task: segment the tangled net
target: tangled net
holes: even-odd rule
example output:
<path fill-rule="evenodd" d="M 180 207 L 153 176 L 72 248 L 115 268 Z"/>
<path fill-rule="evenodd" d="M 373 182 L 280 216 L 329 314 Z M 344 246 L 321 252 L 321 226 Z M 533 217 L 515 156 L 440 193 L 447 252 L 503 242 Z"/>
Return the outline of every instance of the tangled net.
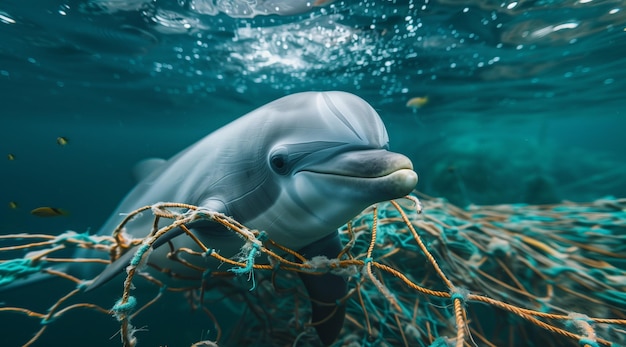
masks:
<path fill-rule="evenodd" d="M 369 208 L 339 231 L 345 246 L 337 259 L 316 258 L 308 259 L 267 239 L 264 232 L 249 229 L 227 216 L 186 204 L 164 203 L 145 207 L 129 214 L 111 236 L 97 236 L 67 232 L 61 235 L 16 234 L 0 236 L 7 246 L 0 248 L 0 255 L 14 256 L 0 262 L 0 286 L 37 273 L 44 273 L 75 283 L 74 287 L 44 313 L 21 307 L 0 307 L 1 317 L 19 313 L 40 321 L 42 326 L 24 346 L 34 345 L 51 325 L 70 312 L 82 308 L 114 316 L 119 321 L 122 344 L 126 347 L 138 345 L 136 334 L 143 330 L 133 327 L 130 320 L 150 322 L 150 318 L 139 314 L 161 299 L 166 292 L 184 293 L 192 308 L 204 312 L 213 324 L 212 338 L 194 342 L 192 346 L 241 345 L 288 345 L 299 346 L 319 344 L 311 327 L 320 322 L 311 322 L 307 295 L 297 278 L 296 272 L 321 273 L 329 272 L 345 276 L 349 282 L 349 294 L 338 303 L 346 306 L 346 321 L 336 346 L 578 346 L 592 347 L 625 345 L 626 339 L 626 199 L 607 198 L 588 203 L 567 203 L 535 206 L 518 204 L 459 208 L 441 199 L 421 195 L 421 202 L 414 197 L 382 203 Z M 81 295 L 88 282 L 58 270 L 58 263 L 108 263 L 102 253 L 114 259 L 139 244 L 128 269 L 120 298 L 110 310 L 94 303 L 68 303 Z M 197 279 L 183 279 L 165 269 L 159 269 L 163 276 L 153 276 L 143 270 L 152 244 L 178 227 L 198 245 L 197 249 L 171 249 L 170 257 L 198 271 Z M 222 224 L 246 240 L 241 255 L 235 259 L 225 258 L 200 241 L 185 225 L 199 219 L 207 219 Z M 164 218 L 172 222 L 143 239 L 129 239 L 123 228 L 136 215 L 149 210 L 155 215 L 155 226 Z M 133 283 L 144 280 L 159 289 L 152 299 L 132 296 Z M 85 259 L 55 257 L 66 248 L 88 248 L 101 257 Z M 220 319 L 225 313 L 214 308 L 217 300 L 228 300 L 243 312 L 237 319 Z M 223 263 L 219 269 L 204 269 L 187 260 L 194 257 L 212 257 Z M 212 292 L 222 293 L 218 299 L 210 299 L 205 295 Z M 25 250 L 30 252 L 20 257 L 14 255 Z M 263 253 L 269 261 L 261 261 Z"/>

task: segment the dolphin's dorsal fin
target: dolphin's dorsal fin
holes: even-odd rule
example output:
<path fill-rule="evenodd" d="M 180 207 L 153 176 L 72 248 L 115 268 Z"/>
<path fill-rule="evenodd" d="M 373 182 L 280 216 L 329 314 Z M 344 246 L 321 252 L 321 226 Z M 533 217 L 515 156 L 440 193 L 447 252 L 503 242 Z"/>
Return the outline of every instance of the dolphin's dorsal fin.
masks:
<path fill-rule="evenodd" d="M 137 182 L 141 181 L 147 177 L 154 172 L 159 170 L 166 162 L 166 160 L 161 158 L 149 158 L 143 160 L 139 162 L 134 166 L 132 171 L 133 177 Z"/>

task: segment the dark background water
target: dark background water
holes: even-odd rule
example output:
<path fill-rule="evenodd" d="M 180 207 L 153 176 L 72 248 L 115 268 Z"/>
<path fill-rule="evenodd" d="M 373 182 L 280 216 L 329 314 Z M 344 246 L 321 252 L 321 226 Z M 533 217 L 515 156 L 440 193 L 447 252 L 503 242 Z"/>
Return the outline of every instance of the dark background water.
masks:
<path fill-rule="evenodd" d="M 42 1 L 3 0 L 0 4 L 0 212 L 0 233 L 96 230 L 134 183 L 130 174 L 133 164 L 147 157 L 169 157 L 224 124 L 280 96 L 305 90 L 343 90 L 359 94 L 376 108 L 388 127 L 392 149 L 410 156 L 421 179 L 417 188 L 428 194 L 446 197 L 459 205 L 520 202 L 543 203 L 567 200 L 586 201 L 607 195 L 626 196 L 626 117 L 626 10 L 625 1 L 456 1 L 452 0 L 418 1 L 338 1 L 307 9 L 286 11 L 287 5 L 302 4 L 307 1 L 258 1 L 256 12 L 244 0 L 152 1 Z M 28 212 L 38 206 L 55 206 L 71 212 L 67 217 L 40 220 Z M 421 108 L 405 107 L 412 97 L 428 97 L 428 102 Z M 60 135 L 70 140 L 64 147 L 55 142 Z"/>

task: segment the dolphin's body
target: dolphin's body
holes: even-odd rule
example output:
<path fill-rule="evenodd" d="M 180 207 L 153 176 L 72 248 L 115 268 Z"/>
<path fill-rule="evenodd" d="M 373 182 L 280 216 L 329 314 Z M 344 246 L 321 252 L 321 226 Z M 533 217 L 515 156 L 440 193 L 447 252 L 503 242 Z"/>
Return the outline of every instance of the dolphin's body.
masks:
<path fill-rule="evenodd" d="M 324 255 L 334 259 L 342 249 L 336 230 L 372 203 L 405 196 L 414 188 L 417 178 L 410 160 L 402 155 L 388 151 L 388 136 L 380 117 L 368 103 L 356 96 L 342 92 L 305 92 L 284 97 L 255 110 L 214 132 L 172 158 L 158 166 L 129 193 L 102 228 L 100 234 L 110 234 L 128 213 L 140 207 L 160 202 L 177 202 L 190 204 L 224 213 L 249 228 L 265 231 L 269 238 L 308 257 Z M 228 258 L 236 255 L 243 244 L 243 239 L 214 222 L 191 227 L 204 244 Z M 347 285 L 343 278 L 331 274 L 321 275 L 300 275 L 313 301 L 334 303 L 347 293 Z M 335 340 L 341 329 L 345 313 L 343 307 L 335 308 L 313 302 L 313 321 L 319 321 L 332 314 L 332 318 L 315 327 L 321 340 L 328 345 Z M 192 270 L 166 258 L 171 247 L 165 246 L 153 250 L 148 262 L 181 273 Z M 152 228 L 153 216 L 145 212 L 127 225 L 126 232 L 134 237 L 146 237 Z M 110 265 L 90 286 L 95 288 L 122 271 L 130 259 L 128 255 Z M 176 232 L 170 241 L 174 247 L 198 248 L 190 238 Z"/>

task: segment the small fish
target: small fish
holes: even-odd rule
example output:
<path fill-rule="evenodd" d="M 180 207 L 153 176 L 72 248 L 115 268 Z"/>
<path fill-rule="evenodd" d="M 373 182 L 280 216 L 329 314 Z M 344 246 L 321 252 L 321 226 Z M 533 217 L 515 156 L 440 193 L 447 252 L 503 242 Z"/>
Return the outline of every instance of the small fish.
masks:
<path fill-rule="evenodd" d="M 68 212 L 62 209 L 51 207 L 40 207 L 32 210 L 30 213 L 35 216 L 42 217 L 51 217 L 64 216 L 68 215 Z"/>
<path fill-rule="evenodd" d="M 427 104 L 429 100 L 428 96 L 424 96 L 420 97 L 416 97 L 412 98 L 406 103 L 406 107 L 416 108 L 420 108 Z"/>
<path fill-rule="evenodd" d="M 11 161 L 15 160 L 15 155 L 11 153 L 10 152 L 7 156 L 7 158 L 10 162 Z"/>
<path fill-rule="evenodd" d="M 69 141 L 68 140 L 66 137 L 57 137 L 56 141 L 59 146 L 63 146 L 67 145 Z"/>
<path fill-rule="evenodd" d="M 17 209 L 18 205 L 15 201 L 10 201 L 9 204 L 8 203 L 9 208 L 13 209 Z"/>

